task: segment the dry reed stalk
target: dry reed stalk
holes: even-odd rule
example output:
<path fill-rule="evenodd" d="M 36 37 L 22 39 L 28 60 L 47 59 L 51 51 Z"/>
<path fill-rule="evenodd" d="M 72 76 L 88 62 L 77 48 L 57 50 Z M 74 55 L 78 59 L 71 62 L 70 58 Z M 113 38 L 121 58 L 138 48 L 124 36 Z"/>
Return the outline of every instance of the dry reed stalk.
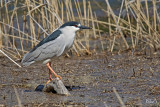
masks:
<path fill-rule="evenodd" d="M 110 50 L 112 53 L 115 45 L 116 35 L 114 35 L 113 41 L 111 46 L 111 50 Z"/>
<path fill-rule="evenodd" d="M 112 31 L 111 26 L 111 19 L 109 6 L 107 6 L 107 9 L 108 13 L 107 11 L 108 15 L 107 13 L 108 18 L 109 30 L 109 35 L 111 38 L 112 33 L 111 35 L 111 29 Z M 115 35 L 112 36 L 114 36 L 112 41 L 110 41 L 110 47 L 111 45 L 110 50 L 112 52 L 115 45 L 115 39 L 116 39 Z M 115 26 L 116 28 L 116 25 Z"/>
<path fill-rule="evenodd" d="M 83 18 L 81 16 L 81 14 L 78 6 L 78 2 L 77 4 L 78 1 L 76 3 L 76 0 L 74 0 L 74 3 L 76 7 L 77 12 L 79 19 Z M 80 20 L 80 21 L 81 21 L 82 20 Z"/>
<path fill-rule="evenodd" d="M 4 52 L 9 56 L 15 59 L 16 57 L 17 59 L 17 54 L 14 50 L 13 52 L 13 48 L 12 46 L 9 50 L 9 46 L 8 49 L 3 48 L 2 51 Z M 11 51 L 11 49 L 12 49 L 12 50 Z"/>
<path fill-rule="evenodd" d="M 21 101 L 19 97 L 19 95 L 15 86 L 13 84 L 13 86 L 16 96 L 18 102 L 18 106 L 21 107 L 23 107 Z"/>
<path fill-rule="evenodd" d="M 110 22 L 110 23 L 102 21 L 97 20 L 92 20 L 95 22 L 100 24 L 109 25 L 107 26 L 117 27 L 117 25 Z M 130 30 L 135 33 L 137 33 L 137 30 L 132 27 L 132 29 L 127 28 L 129 27 L 119 26 L 122 30 L 125 30 L 130 31 Z M 102 31 L 102 30 L 95 29 L 97 33 L 97 31 L 103 32 Z M 87 19 L 87 21 L 93 21 L 91 20 L 93 19 Z M 84 18 L 81 19 L 86 20 Z M 112 29 L 111 32 L 112 34 Z M 108 13 L 108 12 L 107 11 L 107 13 Z"/>
<path fill-rule="evenodd" d="M 49 19 L 49 17 L 47 9 L 49 9 L 51 8 L 47 8 L 47 5 L 45 5 L 44 8 L 45 12 L 44 10 L 46 18 Z M 49 21 L 46 21 L 46 29 L 47 29 L 51 28 L 49 26 Z M 44 4 L 45 4 L 47 0 L 46 1 L 44 0 Z M 51 23 L 51 25 L 52 25 L 52 24 Z"/>
<path fill-rule="evenodd" d="M 106 107 L 110 107 L 105 103 L 107 102 L 104 102 L 104 106 Z"/>
<path fill-rule="evenodd" d="M 61 8 L 62 6 L 61 12 L 61 16 L 62 22 L 63 24 L 64 16 L 64 8 L 63 10 L 64 6 L 62 2 L 61 4 Z"/>
<path fill-rule="evenodd" d="M 83 16 L 85 20 L 84 19 L 84 24 L 87 24 L 87 9 L 86 4 L 87 6 L 86 1 L 87 0 L 83 0 L 83 11 L 84 15 Z M 89 31 L 85 31 L 84 34 L 84 40 L 86 44 L 86 47 L 89 51 Z M 81 42 L 81 44 L 82 44 L 82 43 Z"/>
<path fill-rule="evenodd" d="M 117 26 L 116 26 L 119 31 L 120 34 L 125 44 L 127 49 L 129 48 L 129 46 L 125 38 L 119 25 L 117 22 L 117 18 L 116 20 L 115 15 L 112 10 L 108 1 L 109 0 L 105 0 L 108 6 L 112 16 Z"/>
<path fill-rule="evenodd" d="M 129 13 L 128 7 L 127 4 L 127 0 L 125 0 L 125 7 L 127 14 L 128 24 L 129 22 L 130 34 L 132 43 L 132 47 L 135 48 L 134 39 L 133 38 L 133 34 L 131 28 L 132 30 L 131 23 Z"/>
<path fill-rule="evenodd" d="M 45 17 L 44 8 L 41 8 L 41 12 L 40 12 L 42 16 L 42 25 L 45 30 L 46 28 L 46 24 Z M 43 34 L 43 38 L 47 37 L 45 36 L 47 35 Z M 41 0 L 40 3 L 43 4 L 43 0 Z"/>
<path fill-rule="evenodd" d="M 73 48 L 77 55 L 78 56 L 80 56 L 79 51 L 78 53 L 77 48 L 80 49 L 76 41 L 74 41 L 74 43 Z M 69 56 L 69 55 L 68 54 L 68 56 Z"/>
<path fill-rule="evenodd" d="M 142 11 L 138 10 L 139 9 L 134 6 L 136 5 L 130 4 L 131 8 L 133 9 L 135 13 L 139 13 L 140 15 L 139 16 L 140 20 L 139 21 L 139 26 L 141 24 L 142 26 L 142 21 L 146 23 L 144 24 L 147 24 L 148 28 L 149 27 L 153 32 L 154 30 L 150 24 L 149 19 L 148 21 L 145 15 Z M 147 32 L 146 32 L 147 34 L 149 33 Z M 144 32 L 146 31 L 141 31 Z M 138 32 L 138 31 L 137 30 L 137 32 Z"/>
<path fill-rule="evenodd" d="M 104 51 L 104 47 L 103 43 L 102 36 L 99 29 L 99 23 L 95 23 L 97 24 L 98 32 L 98 34 L 100 38 L 101 45 L 102 51 Z M 94 16 L 95 14 L 95 20 L 98 20 L 95 12 Z"/>
<path fill-rule="evenodd" d="M 118 25 L 121 17 L 123 7 L 125 0 L 122 0 L 122 1 L 119 14 L 118 19 L 118 23 L 117 21 Z"/>
<path fill-rule="evenodd" d="M 39 4 L 39 5 L 33 8 L 32 10 L 28 11 L 28 14 L 27 15 L 31 14 L 31 13 L 39 8 L 40 8 L 46 5 L 47 4 Z"/>
<path fill-rule="evenodd" d="M 148 8 L 148 0 L 145 0 L 145 4 L 147 16 L 147 19 L 149 22 L 150 18 Z M 151 31 L 149 27 L 148 28 L 149 33 L 150 35 Z"/>
<path fill-rule="evenodd" d="M 4 34 L 9 33 L 5 30 L 8 26 L 8 25 L 4 25 L 9 23 L 9 26 L 12 30 L 12 33 L 14 33 L 13 31 L 18 31 L 19 36 L 14 35 L 5 35 L 5 38 L 10 37 L 12 38 L 13 42 L 13 44 L 8 40 L 6 38 L 7 44 L 13 48 L 15 48 L 15 44 L 14 42 L 17 37 L 21 40 L 21 45 L 22 47 L 25 39 L 27 42 L 28 47 L 30 43 L 31 40 L 33 45 L 34 44 L 35 44 L 37 40 L 36 41 L 37 37 L 39 39 L 41 34 L 45 32 L 43 36 L 45 37 L 47 33 L 47 35 L 54 29 L 58 26 L 62 24 L 66 19 L 63 14 L 66 14 L 68 18 L 67 20 L 80 20 L 81 24 L 85 23 L 85 25 L 90 23 L 93 28 L 93 32 L 92 32 L 87 31 L 83 33 L 85 38 L 81 40 L 81 38 L 77 38 L 75 42 L 74 50 L 77 54 L 83 51 L 88 51 L 90 47 L 89 43 L 89 39 L 98 35 L 102 35 L 101 34 L 102 31 L 99 28 L 99 24 L 106 26 L 107 24 L 109 27 L 109 35 L 114 35 L 115 33 L 112 27 L 116 27 L 121 36 L 126 47 L 128 47 L 126 45 L 128 41 L 126 41 L 122 32 L 123 30 L 130 34 L 131 35 L 132 45 L 133 49 L 138 43 L 138 39 L 149 45 L 156 44 L 160 42 L 158 38 L 159 33 L 157 28 L 157 31 L 155 31 L 155 21 L 153 26 L 151 25 L 148 16 L 149 18 L 149 12 L 147 17 L 140 8 L 138 10 L 136 1 L 132 2 L 127 2 L 127 0 L 126 0 L 122 2 L 120 12 L 118 16 L 114 14 L 112 8 L 107 5 L 108 9 L 106 13 L 107 13 L 108 17 L 108 22 L 101 21 L 97 20 L 97 19 L 96 15 L 92 13 L 92 8 L 90 2 L 88 2 L 88 6 L 86 6 L 86 0 L 83 0 L 83 15 L 82 12 L 82 6 L 81 6 L 79 1 L 78 0 L 74 0 L 74 4 L 75 4 L 78 15 L 78 17 L 74 15 L 73 10 L 72 4 L 71 0 L 67 0 L 66 2 L 60 1 L 48 1 L 48 0 L 39 2 L 35 0 L 31 0 L 33 1 L 25 1 L 29 3 L 25 5 L 27 7 L 29 15 L 29 23 L 24 24 L 23 29 L 23 31 L 19 31 L 21 30 L 18 26 L 19 26 L 18 21 L 20 19 L 17 15 L 17 9 L 20 8 L 15 6 L 15 7 L 11 15 L 8 14 L 8 15 L 12 20 L 15 15 L 17 18 L 17 22 L 18 28 L 15 28 L 13 24 L 13 20 L 9 22 L 5 20 L 0 21 L 1 25 L 4 22 L 2 30 L 4 27 Z M 112 46 L 111 48 L 112 52 L 115 45 L 121 45 L 115 40 L 117 39 L 115 35 L 114 38 L 107 38 L 107 40 L 110 40 L 110 44 L 112 41 Z M 121 18 L 122 9 L 124 4 L 125 1 L 125 7 L 127 11 L 127 22 L 126 20 Z M 130 10 L 134 18 L 138 17 L 139 15 L 137 26 L 134 25 L 130 18 L 132 18 L 128 12 Z M 152 37 L 148 37 L 150 36 L 152 35 L 148 33 L 147 29 L 151 30 L 149 32 L 155 32 Z M 17 52 L 23 50 L 21 51 L 27 52 L 23 49 L 19 50 L 19 49 L 13 49 Z M 159 21 L 158 17 L 159 17 L 156 12 L 155 18 L 156 16 L 156 21 Z M 25 29 L 28 29 L 29 32 L 25 33 Z M 31 36 L 27 35 L 31 30 Z M 64 7 L 66 7 L 66 12 L 64 12 Z M 38 13 L 39 13 L 38 17 L 34 16 Z M 102 40 L 101 36 L 99 37 L 101 38 L 95 38 Z M 82 44 L 84 41 L 87 45 Z M 109 17 L 113 16 L 113 20 Z M 34 29 L 38 29 L 36 33 Z M 103 44 L 101 40 L 101 45 L 104 45 Z M 80 33 L 79 35 L 79 32 L 77 37 L 79 37 Z M 133 43 L 137 41 L 137 44 Z M 38 32 L 37 36 L 35 34 Z M 33 39 L 31 39 L 27 38 L 29 37 Z M 8 20 L 7 17 L 6 15 L 6 19 Z M 155 2 L 155 6 L 156 8 L 156 4 Z M 44 31 L 41 33 L 40 31 Z M 144 5 L 147 6 L 148 4 Z M 16 3 L 13 4 L 16 5 Z M 141 5 L 140 2 L 139 5 Z M 5 6 L 7 5 L 6 3 Z M 25 21 L 25 16 L 24 19 Z M 34 25 L 36 24 L 37 26 Z M 136 27 L 138 26 L 139 28 Z M 137 35 L 134 34 L 136 33 Z M 103 46 L 101 47 L 104 48 Z M 90 35 L 91 32 L 91 36 Z"/>
<path fill-rule="evenodd" d="M 21 31 L 20 28 L 18 18 L 17 12 L 14 14 L 16 14 L 16 18 L 17 22 L 18 31 L 20 39 L 21 49 L 23 53 L 21 54 L 24 55 L 24 51 L 23 42 L 22 36 L 20 32 Z"/>
<path fill-rule="evenodd" d="M 86 11 L 87 13 L 86 4 L 86 0 L 83 0 L 83 8 L 84 12 L 83 10 L 84 16 L 84 18 L 87 19 L 87 15 Z"/>
<path fill-rule="evenodd" d="M 10 60 L 14 63 L 19 67 L 22 68 L 20 67 L 22 66 L 17 63 L 11 58 L 1 50 L 0 51 L 0 52 L 8 58 L 10 59 L 8 60 Z"/>
<path fill-rule="evenodd" d="M 6 23 L 9 23 L 9 13 L 8 13 L 7 0 L 5 0 L 5 4 L 4 5 L 5 6 L 5 9 L 6 11 L 5 12 L 6 12 L 6 20 L 4 19 L 2 21 Z M 7 34 L 7 29 L 6 29 L 6 26 L 4 26 L 4 30 L 6 35 Z M 6 41 L 10 40 L 8 39 L 9 38 L 4 36 Z M 8 47 L 8 43 L 5 43 L 6 46 Z M 7 20 L 7 21 L 6 21 Z"/>
<path fill-rule="evenodd" d="M 2 28 L 0 23 L 0 48 L 1 50 L 3 44 L 3 40 L 2 37 L 3 39 L 2 34 Z M 1 14 L 1 13 L 0 12 L 0 14 Z"/>
<path fill-rule="evenodd" d="M 39 41 L 40 37 L 41 30 L 39 26 L 37 29 L 37 38 Z M 39 13 L 38 16 L 37 23 L 40 23 L 41 21 L 41 17 Z"/>
<path fill-rule="evenodd" d="M 130 5 L 135 12 L 136 13 L 140 14 L 139 17 L 141 19 L 137 20 L 139 21 L 139 26 L 137 27 L 142 26 L 143 29 L 145 29 L 144 25 L 145 26 L 143 23 L 144 22 L 149 26 L 147 27 L 153 30 L 151 26 L 150 27 L 150 22 L 149 22 L 144 14 L 141 10 L 137 10 L 139 9 L 137 8 L 132 4 L 130 4 Z M 137 29 L 137 33 L 138 32 L 140 33 L 139 34 L 142 38 L 144 34 L 142 33 L 144 33 L 148 34 L 147 32 L 149 31 L 144 32 L 146 31 L 145 30 L 141 30 L 141 28 L 139 31 Z M 137 36 L 136 34 L 136 40 L 138 41 L 139 37 L 138 35 L 138 39 Z M 149 34 L 149 35 L 150 35 L 151 34 Z M 145 36 L 145 38 L 146 38 L 146 37 Z"/>
<path fill-rule="evenodd" d="M 15 49 L 16 53 L 17 53 L 19 58 L 22 58 L 22 56 L 15 45 L 12 46 L 14 46 L 13 49 Z M 24 52 L 26 51 L 22 50 L 20 51 Z"/>
<path fill-rule="evenodd" d="M 61 20 L 59 15 L 57 15 L 59 14 L 55 12 L 57 11 L 52 10 L 48 10 L 50 13 L 51 14 L 58 20 L 55 22 L 53 21 L 51 24 L 54 22 L 56 26 L 57 22 L 58 23 L 60 23 L 57 25 L 62 25 L 62 20 Z M 49 22 L 49 20 L 47 18 L 46 20 Z M 56 28 L 58 27 L 54 27 Z"/>
<path fill-rule="evenodd" d="M 75 18 L 73 10 L 72 4 L 71 0 L 70 0 L 69 4 L 71 15 L 72 20 L 75 21 Z"/>
<path fill-rule="evenodd" d="M 140 1 L 138 0 L 136 0 L 136 7 L 138 11 L 136 14 L 137 16 L 137 20 L 136 18 L 137 25 L 136 23 L 137 27 L 136 27 L 138 32 L 136 34 L 136 38 L 135 45 L 138 45 L 139 39 L 140 34 L 139 36 L 140 30 L 140 15 L 139 11 L 141 11 L 140 8 L 141 4 L 140 6 Z"/>
<path fill-rule="evenodd" d="M 17 48 L 16 49 L 11 47 L 8 47 L 8 50 L 13 50 L 13 52 L 16 52 L 16 50 L 20 53 L 22 52 L 22 50 Z M 3 45 L 2 48 L 2 50 L 6 50 L 5 49 L 7 50 L 7 47 Z M 24 50 L 25 54 L 26 53 L 29 52 Z M 13 57 L 16 59 L 17 59 L 17 57 Z M 13 56 L 15 56 L 18 54 L 16 53 L 17 54 Z M 20 58 L 19 56 L 18 58 Z M 22 54 L 20 54 L 20 55 L 21 55 Z"/>
<path fill-rule="evenodd" d="M 5 0 L 5 6 L 6 12 L 5 10 L 6 13 L 7 23 L 9 23 L 9 16 L 7 4 L 7 0 Z"/>
<path fill-rule="evenodd" d="M 7 35 L 6 37 L 7 33 L 7 29 L 6 26 L 3 26 L 4 34 L 3 36 L 5 37 L 4 40 L 5 41 L 4 45 L 8 47 L 8 42 L 7 41 L 9 40 Z M 5 22 L 4 19 L 1 21 Z"/>
<path fill-rule="evenodd" d="M 126 107 L 123 101 L 122 102 L 122 98 L 119 96 L 118 92 L 117 92 L 115 87 L 113 87 L 113 91 L 118 99 L 120 104 L 121 104 L 121 107 Z"/>
<path fill-rule="evenodd" d="M 89 0 L 88 3 L 89 4 L 88 7 L 90 11 L 90 14 L 92 22 L 92 28 L 93 30 L 94 38 L 97 38 L 95 29 L 95 25 L 93 16 L 92 9 L 90 2 Z"/>
<path fill-rule="evenodd" d="M 13 11 L 10 19 L 11 21 L 10 20 L 10 25 L 13 24 L 13 18 L 15 14 L 16 13 L 18 8 L 17 7 L 17 0 L 16 1 L 14 4 L 14 10 Z M 9 22 L 8 21 L 8 23 L 9 23 Z"/>
<path fill-rule="evenodd" d="M 157 30 L 157 22 L 156 15 L 157 17 L 156 12 L 157 8 L 156 10 L 156 4 L 155 0 L 152 0 L 153 8 L 153 20 L 154 22 L 153 27 L 156 32 Z"/>
<path fill-rule="evenodd" d="M 50 21 L 53 24 L 50 24 L 51 27 L 50 27 L 50 32 L 53 32 L 54 29 L 56 29 L 56 24 L 57 22 L 54 21 L 59 19 L 56 19 L 57 17 L 56 16 L 57 16 L 57 12 L 60 12 L 61 10 L 58 9 L 58 7 L 60 5 L 61 2 L 59 1 L 59 5 L 58 6 L 55 6 L 56 5 L 55 2 L 57 2 L 57 1 L 50 1 L 51 3 L 48 3 L 48 9 L 47 10 L 49 12 L 50 18 L 51 20 Z M 54 11 L 54 14 L 52 14 L 53 12 L 52 11 Z M 51 8 L 55 7 L 54 9 Z M 50 4 L 52 5 L 50 6 Z M 50 7 L 53 6 L 53 7 Z M 55 14 L 55 15 L 54 15 Z M 53 23 L 54 22 L 54 23 Z"/>
<path fill-rule="evenodd" d="M 15 8 L 14 9 L 11 16 L 10 20 L 9 24 L 10 22 L 10 26 L 13 26 L 13 21 L 14 19 L 13 18 L 17 10 L 16 5 L 17 7 L 17 0 L 14 5 Z M 15 43 L 15 38 L 13 36 L 12 41 L 12 45 L 10 42 L 11 47 L 13 47 L 13 45 L 17 45 Z M 9 33 L 14 34 L 14 32 L 13 28 L 9 27 L 9 31 L 8 29 Z"/>
<path fill-rule="evenodd" d="M 109 7 L 107 5 L 107 12 L 108 10 L 107 17 L 108 19 L 107 20 L 109 25 L 107 26 L 109 26 L 108 31 L 109 29 L 109 35 L 111 38 L 111 29 L 112 31 L 111 27 L 111 23 L 110 25 L 111 21 L 109 10 Z M 109 45 L 111 53 L 113 50 L 112 43 L 113 42 L 109 40 L 109 43 L 111 45 Z"/>
<path fill-rule="evenodd" d="M 30 29 L 31 35 L 33 35 L 33 30 L 32 30 L 34 26 L 33 25 L 33 20 L 32 22 L 31 17 L 29 20 L 30 24 L 29 29 L 30 27 L 29 31 Z M 27 6 L 27 10 L 30 11 L 30 1 L 26 0 L 28 1 L 25 1 L 25 2 Z M 33 46 L 34 42 L 34 41 L 33 39 L 31 44 L 32 46 L 31 45 L 32 49 L 34 45 Z M 34 36 L 33 37 L 35 40 Z M 30 14 L 30 13 L 29 12 L 29 14 Z"/>
<path fill-rule="evenodd" d="M 35 23 L 32 19 L 31 17 L 30 19 L 30 23 L 31 21 L 30 26 L 31 24 L 31 29 L 29 30 L 33 30 L 32 31 L 31 35 L 32 34 L 34 39 L 33 42 L 33 47 L 32 48 L 37 44 L 36 39 L 37 41 L 36 30 Z M 32 3 L 33 6 L 36 6 L 36 1 L 34 0 L 31 2 L 29 2 L 30 5 Z M 35 17 L 37 13 L 37 11 L 35 11 L 35 14 L 31 13 L 30 16 Z M 32 8 L 31 7 L 31 9 L 32 9 Z M 29 10 L 30 10 L 30 9 L 29 8 Z"/>
<path fill-rule="evenodd" d="M 65 4 L 66 8 L 67 19 L 68 21 L 71 20 L 71 13 L 69 7 L 69 0 L 66 0 Z"/>
<path fill-rule="evenodd" d="M 77 41 L 85 51 L 89 54 L 90 54 L 92 53 L 88 50 L 90 49 L 88 49 L 83 45 L 81 41 L 77 40 L 79 41 Z"/>
<path fill-rule="evenodd" d="M 19 30 L 13 26 L 9 26 L 11 25 L 5 23 L 5 22 L 0 21 L 0 24 L 2 24 L 6 26 L 10 27 L 15 30 L 17 31 Z M 27 36 L 28 35 L 29 37 L 29 38 L 33 39 L 35 38 L 31 38 L 33 37 L 29 35 L 30 34 L 23 33 L 22 31 L 18 31 L 25 35 Z M 4 26 L 3 25 L 3 27 L 4 27 Z M 4 34 L 5 34 L 5 33 L 4 32 Z M 6 34 L 7 34 L 7 33 L 6 32 Z M 37 39 L 37 41 L 38 41 L 38 40 Z"/>
<path fill-rule="evenodd" d="M 20 39 L 18 40 L 22 39 L 24 42 L 24 40 L 28 40 L 30 42 L 33 40 L 29 40 L 26 38 L 22 38 L 18 36 L 7 34 L 5 35 L 7 36 L 12 38 L 12 37 L 16 39 Z M 3 31 L 2 34 L 3 35 L 4 35 Z M 14 46 L 14 45 L 13 44 L 13 46 Z"/>
<path fill-rule="evenodd" d="M 2 32 L 2 24 L 0 23 L 0 48 L 1 50 L 3 44 L 3 40 L 2 37 L 3 39 Z M 2 20 L 2 10 L 0 10 L 0 22 Z M 1 7 L 3 7 L 3 0 L 1 0 Z"/>
<path fill-rule="evenodd" d="M 77 0 L 77 7 L 79 8 L 77 8 L 80 14 L 79 13 L 80 17 L 79 15 L 80 18 L 79 19 L 81 24 L 83 24 L 83 21 L 80 19 L 84 16 L 82 16 L 81 7 L 79 1 L 80 0 Z"/>
<path fill-rule="evenodd" d="M 5 0 L 1 0 L 1 7 L 3 7 L 3 1 Z"/>
<path fill-rule="evenodd" d="M 153 31 L 151 32 L 155 32 L 154 33 L 152 37 L 150 33 L 146 35 L 149 35 L 151 37 L 146 36 L 144 37 L 143 35 L 145 34 L 141 34 L 141 36 L 143 36 L 147 41 L 148 42 L 150 42 L 146 44 L 149 44 L 152 48 L 154 43 L 155 45 L 155 43 L 158 44 L 159 44 L 159 42 L 157 38 L 157 35 L 159 35 L 157 31 L 156 31 L 152 28 L 152 24 L 151 26 L 149 20 L 147 20 L 147 19 L 143 12 L 142 11 L 138 11 L 141 15 L 140 15 L 142 19 L 143 20 L 139 20 L 141 21 L 141 25 L 142 25 L 142 21 L 146 23 L 144 24 L 147 24 L 148 28 L 149 28 Z M 131 7 L 135 10 L 133 11 L 137 11 L 137 8 L 135 8 L 132 4 Z M 143 31 L 142 31 L 142 33 L 148 33 Z"/>
<path fill-rule="evenodd" d="M 12 46 L 15 46 L 16 44 L 15 39 L 16 38 L 12 37 L 11 37 L 12 39 L 11 43 L 12 41 Z M 14 29 L 12 27 L 10 30 L 11 34 L 14 34 Z M 10 25 L 13 26 L 13 23 Z"/>
<path fill-rule="evenodd" d="M 47 35 L 49 35 L 46 31 L 35 19 L 30 15 L 29 15 L 31 19 L 31 21 L 32 19 L 34 23 L 35 22 L 43 32 Z M 36 37 L 35 38 L 36 40 Z"/>

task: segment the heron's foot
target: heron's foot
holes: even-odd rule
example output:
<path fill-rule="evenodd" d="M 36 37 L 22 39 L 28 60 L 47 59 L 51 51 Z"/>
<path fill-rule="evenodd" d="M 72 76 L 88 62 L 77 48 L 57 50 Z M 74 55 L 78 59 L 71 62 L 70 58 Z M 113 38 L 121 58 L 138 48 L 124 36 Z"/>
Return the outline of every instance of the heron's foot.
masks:
<path fill-rule="evenodd" d="M 61 76 L 57 75 L 54 77 L 59 78 L 60 81 L 62 78 Z"/>
<path fill-rule="evenodd" d="M 59 78 L 60 81 L 62 78 L 61 76 L 57 75 L 55 75 L 56 78 Z M 50 80 L 47 81 L 46 84 L 50 83 L 53 79 L 51 77 Z"/>
<path fill-rule="evenodd" d="M 50 80 L 49 80 L 45 83 L 48 84 L 52 81 Z"/>

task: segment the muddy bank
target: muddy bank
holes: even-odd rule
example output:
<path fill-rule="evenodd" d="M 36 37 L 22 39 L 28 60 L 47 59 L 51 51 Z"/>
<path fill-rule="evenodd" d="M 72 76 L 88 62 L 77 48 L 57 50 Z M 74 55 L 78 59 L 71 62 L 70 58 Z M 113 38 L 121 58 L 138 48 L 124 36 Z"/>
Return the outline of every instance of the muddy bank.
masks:
<path fill-rule="evenodd" d="M 31 66 L 23 69 L 19 68 L 6 58 L 2 56 L 0 56 L 0 92 L 0 105 L 9 106 L 14 106 L 18 105 L 17 97 L 13 88 L 13 84 L 15 86 L 18 92 L 22 105 L 31 107 L 32 106 L 73 106 L 100 106 L 104 107 L 106 103 L 109 106 L 120 106 L 118 99 L 113 91 L 114 86 L 125 104 L 133 106 L 137 105 L 150 106 L 158 106 L 160 101 L 160 85 L 159 87 L 160 79 L 160 58 L 158 53 L 151 56 L 147 56 L 142 54 L 136 53 L 133 55 L 129 54 L 131 53 L 113 54 L 104 53 L 102 54 L 80 57 L 76 57 L 66 58 L 62 57 L 58 60 L 52 62 L 53 69 L 61 76 L 64 83 L 70 90 L 71 96 L 62 96 L 51 93 L 40 92 L 38 91 L 34 91 L 34 87 L 38 84 L 45 84 L 48 79 L 48 71 L 45 65 L 39 64 L 35 66 Z"/>

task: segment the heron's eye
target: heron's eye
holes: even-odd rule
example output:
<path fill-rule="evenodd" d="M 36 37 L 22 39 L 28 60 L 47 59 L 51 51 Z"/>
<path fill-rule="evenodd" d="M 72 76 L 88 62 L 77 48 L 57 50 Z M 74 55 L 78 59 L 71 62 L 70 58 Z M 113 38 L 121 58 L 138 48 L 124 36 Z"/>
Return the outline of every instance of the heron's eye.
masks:
<path fill-rule="evenodd" d="M 73 26 L 77 27 L 79 26 L 75 25 Z"/>

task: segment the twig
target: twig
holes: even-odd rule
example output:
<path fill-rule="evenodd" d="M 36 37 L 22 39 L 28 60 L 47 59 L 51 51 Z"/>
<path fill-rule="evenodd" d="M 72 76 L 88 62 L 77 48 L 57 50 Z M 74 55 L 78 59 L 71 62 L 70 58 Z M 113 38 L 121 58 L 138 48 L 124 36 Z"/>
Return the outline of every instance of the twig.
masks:
<path fill-rule="evenodd" d="M 17 99 L 19 107 L 22 107 L 21 101 L 19 97 L 19 95 L 15 86 L 13 86 Z"/>
<path fill-rule="evenodd" d="M 19 67 L 22 68 L 20 67 L 22 66 L 17 63 L 6 54 L 0 49 L 0 52 L 8 58 Z"/>
<path fill-rule="evenodd" d="M 116 90 L 115 86 L 114 88 L 113 86 L 113 91 L 118 99 L 122 107 L 126 107 L 124 103 Z"/>

